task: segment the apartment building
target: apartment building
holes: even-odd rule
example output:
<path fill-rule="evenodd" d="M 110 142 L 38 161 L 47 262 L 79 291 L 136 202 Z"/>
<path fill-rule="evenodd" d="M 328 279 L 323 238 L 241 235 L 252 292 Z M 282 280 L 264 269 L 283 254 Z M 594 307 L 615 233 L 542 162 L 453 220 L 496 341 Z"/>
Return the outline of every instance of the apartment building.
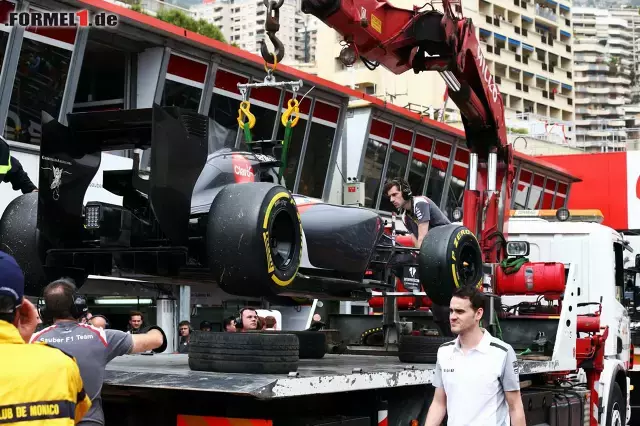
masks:
<path fill-rule="evenodd" d="M 507 116 L 542 116 L 551 124 L 564 127 L 568 139 L 572 139 L 574 107 L 573 103 L 571 14 L 570 1 L 538 0 L 470 0 L 463 2 L 464 14 L 473 21 L 491 70 L 497 81 L 504 98 Z M 341 38 L 331 29 L 323 25 L 319 30 L 318 56 L 324 60 L 317 63 L 317 72 L 320 76 L 355 88 L 401 106 L 416 110 L 432 111 L 443 106 L 444 83 L 437 73 L 424 73 L 416 75 L 410 72 L 398 77 L 381 68 L 371 71 L 361 63 L 349 68 L 343 66 L 338 59 Z M 411 7 L 413 2 L 407 0 L 402 3 L 393 2 L 400 7 Z M 456 108 L 450 103 L 446 108 Z"/>
<path fill-rule="evenodd" d="M 262 0 L 223 0 L 219 1 L 211 1 L 190 7 L 196 19 L 203 19 L 219 27 L 229 43 L 234 43 L 239 47 L 252 53 L 260 53 L 260 43 L 265 37 L 265 22 L 267 14 L 267 8 Z M 279 17 L 280 27 L 277 36 L 284 45 L 285 53 L 283 63 L 291 65 L 298 63 L 309 63 L 315 61 L 316 29 L 316 18 L 302 13 L 299 9 L 299 2 L 295 0 L 285 0 L 279 11 Z M 273 51 L 273 46 L 270 41 L 266 41 L 270 51 Z"/>
<path fill-rule="evenodd" d="M 573 62 L 570 1 L 538 0 L 529 1 L 521 0 L 497 0 L 491 1 L 477 0 L 477 10 L 468 10 L 466 15 L 472 18 L 478 30 L 480 40 L 504 98 L 506 108 L 510 114 L 533 114 L 539 117 L 547 117 L 556 124 L 563 124 L 570 138 L 573 132 L 572 123 L 574 112 L 573 97 Z"/>
<path fill-rule="evenodd" d="M 610 9 L 609 11 L 612 17 L 618 17 L 626 20 L 629 28 L 633 36 L 633 62 L 635 65 L 632 76 L 631 99 L 633 104 L 640 104 L 640 86 L 638 81 L 638 77 L 640 74 L 640 15 L 635 7 L 626 6 L 625 7 Z"/>
<path fill-rule="evenodd" d="M 624 17 L 614 16 L 610 11 L 596 8 L 575 8 L 573 13 L 574 27 L 574 61 L 576 93 L 576 143 L 590 151 L 599 151 L 624 149 L 629 140 L 638 138 L 635 122 L 635 108 L 630 108 L 632 103 L 631 92 L 635 66 L 634 57 L 635 48 L 634 29 Z"/>

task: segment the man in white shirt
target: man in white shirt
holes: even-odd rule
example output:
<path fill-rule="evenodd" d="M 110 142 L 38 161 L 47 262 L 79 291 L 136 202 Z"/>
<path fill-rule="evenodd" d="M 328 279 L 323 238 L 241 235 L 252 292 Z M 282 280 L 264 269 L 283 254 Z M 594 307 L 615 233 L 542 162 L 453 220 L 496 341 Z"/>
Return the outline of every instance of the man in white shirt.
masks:
<path fill-rule="evenodd" d="M 526 426 L 526 421 L 520 391 L 518 362 L 513 348 L 508 344 L 492 336 L 478 325 L 483 315 L 485 295 L 475 287 L 460 287 L 454 294 L 450 303 L 450 320 L 451 330 L 459 336 L 454 340 L 443 344 L 438 351 L 436 368 L 433 385 L 436 389 L 427 417 L 425 426 L 439 426 L 448 413 L 447 426 Z"/>

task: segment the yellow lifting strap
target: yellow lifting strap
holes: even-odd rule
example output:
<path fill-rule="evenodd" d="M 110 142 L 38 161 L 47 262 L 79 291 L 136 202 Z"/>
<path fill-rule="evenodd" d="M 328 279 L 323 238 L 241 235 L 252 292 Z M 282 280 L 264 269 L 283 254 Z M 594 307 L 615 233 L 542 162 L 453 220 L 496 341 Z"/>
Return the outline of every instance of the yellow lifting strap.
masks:
<path fill-rule="evenodd" d="M 288 102 L 288 107 L 286 111 L 282 114 L 281 118 L 281 122 L 283 126 L 287 126 L 287 121 L 291 120 L 290 126 L 295 127 L 299 120 L 300 116 L 299 103 L 297 99 L 290 99 Z M 295 118 L 291 119 L 291 115 L 295 115 Z"/>
<path fill-rule="evenodd" d="M 250 129 L 254 127 L 256 122 L 256 118 L 250 111 L 250 101 L 242 101 L 238 110 L 238 115 L 237 120 L 240 128 L 245 129 L 245 116 L 246 118 Z"/>

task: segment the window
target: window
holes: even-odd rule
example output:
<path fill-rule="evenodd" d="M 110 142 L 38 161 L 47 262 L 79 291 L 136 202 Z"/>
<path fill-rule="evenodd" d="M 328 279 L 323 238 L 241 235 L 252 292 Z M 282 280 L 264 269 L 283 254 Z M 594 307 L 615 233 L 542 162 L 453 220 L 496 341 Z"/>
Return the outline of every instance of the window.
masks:
<path fill-rule="evenodd" d="M 3 63 L 6 50 L 7 42 L 11 27 L 7 25 L 0 25 L 0 47 L 2 54 L 0 57 L 0 68 Z M 15 8 L 15 3 L 8 1 L 4 0 L 0 0 L 0 22 L 4 23 L 8 22 L 8 17 L 9 13 L 13 12 Z"/>
<path fill-rule="evenodd" d="M 532 172 L 525 169 L 521 167 L 519 179 L 517 183 L 517 188 L 513 196 L 514 210 L 519 210 L 526 209 L 525 204 L 531 181 L 532 176 Z"/>
<path fill-rule="evenodd" d="M 530 190 L 529 199 L 527 205 L 527 209 L 535 209 L 539 202 L 541 198 L 543 191 L 544 177 L 538 174 L 534 174 L 533 183 Z"/>
<path fill-rule="evenodd" d="M 89 39 L 85 50 L 73 108 L 73 112 L 83 112 L 116 109 L 125 109 L 125 84 L 127 68 L 127 53 Z"/>
<path fill-rule="evenodd" d="M 256 122 L 252 132 L 253 140 L 272 140 L 273 131 L 276 124 L 277 109 L 279 105 L 281 90 L 273 87 L 260 87 L 258 88 L 252 88 L 250 92 L 250 100 L 251 104 L 250 111 L 256 118 Z"/>
<path fill-rule="evenodd" d="M 214 91 L 211 102 L 208 115 L 211 119 L 210 123 L 209 154 L 222 148 L 234 148 L 238 130 L 237 112 L 241 98 L 237 88 L 237 83 L 248 83 L 247 78 L 222 69 L 218 69 L 216 74 Z"/>
<path fill-rule="evenodd" d="M 313 112 L 313 117 L 303 164 L 298 193 L 312 197 L 319 198 L 322 197 L 328 169 L 332 166 L 329 164 L 339 115 L 339 108 L 316 100 Z"/>
<path fill-rule="evenodd" d="M 382 171 L 393 125 L 376 119 L 372 119 L 371 124 L 369 137 L 366 148 L 362 173 L 358 180 L 365 183 L 365 203 L 364 207 L 371 208 L 377 208 L 376 204 L 379 190 L 382 185 Z"/>
<path fill-rule="evenodd" d="M 424 185 L 427 175 L 427 170 L 433 144 L 433 139 L 427 137 L 418 133 L 415 139 L 415 144 L 409 171 L 408 182 L 414 195 L 422 195 Z"/>
<path fill-rule="evenodd" d="M 556 194 L 555 201 L 553 207 L 554 209 L 558 209 L 564 207 L 565 207 L 566 201 L 566 196 L 568 189 L 568 185 L 567 183 L 559 182 L 558 187 Z"/>
<path fill-rule="evenodd" d="M 165 82 L 161 103 L 162 106 L 174 106 L 186 109 L 197 111 L 199 107 L 201 96 L 202 98 L 202 89 L 180 83 L 167 78 Z"/>
<path fill-rule="evenodd" d="M 162 106 L 175 106 L 196 111 L 198 110 L 201 98 L 207 71 L 207 64 L 181 56 L 176 54 L 172 54 L 169 61 L 161 103 Z"/>
<path fill-rule="evenodd" d="M 411 147 L 412 140 L 413 132 L 396 126 L 393 136 L 392 148 L 387 168 L 386 178 L 384 180 L 383 184 L 390 179 L 397 178 L 397 177 L 404 178 L 405 172 L 407 167 L 409 151 Z M 386 194 L 382 194 L 381 202 L 379 209 L 390 212 L 395 210 L 395 208 L 390 202 Z"/>
<path fill-rule="evenodd" d="M 439 206 L 441 201 L 444 188 L 444 182 L 447 168 L 451 154 L 452 147 L 451 145 L 441 141 L 437 141 L 434 154 L 432 161 L 431 170 L 428 183 L 426 196 Z"/>
<path fill-rule="evenodd" d="M 300 163 L 300 157 L 306 128 L 311 105 L 311 98 L 305 98 L 299 103 L 300 117 L 297 124 L 293 129 L 287 154 L 287 163 L 283 175 L 286 187 L 292 191 L 294 187 L 297 170 Z M 285 128 L 280 121 L 277 123 L 278 127 L 277 140 L 283 140 Z M 289 101 L 292 97 L 291 92 L 286 92 L 285 95 L 283 106 L 287 106 Z M 286 112 L 286 108 L 282 108 L 282 113 Z"/>
<path fill-rule="evenodd" d="M 468 179 L 468 167 L 470 159 L 470 154 L 468 150 L 458 145 L 456 149 L 454 166 L 453 167 L 451 181 L 449 187 L 449 191 L 446 198 L 444 206 L 444 213 L 451 219 L 454 210 L 459 207 L 461 208 L 463 204 L 464 191 L 466 187 L 466 183 Z"/>
<path fill-rule="evenodd" d="M 19 57 L 4 136 L 8 139 L 24 143 L 39 144 L 41 139 L 41 121 L 43 111 L 57 120 L 59 114 L 75 38 L 75 29 L 47 28 L 26 28 Z"/>
<path fill-rule="evenodd" d="M 555 192 L 556 180 L 552 178 L 547 178 L 545 185 L 545 189 L 542 196 L 539 201 L 536 207 L 538 209 L 552 209 L 552 203 L 553 195 Z"/>

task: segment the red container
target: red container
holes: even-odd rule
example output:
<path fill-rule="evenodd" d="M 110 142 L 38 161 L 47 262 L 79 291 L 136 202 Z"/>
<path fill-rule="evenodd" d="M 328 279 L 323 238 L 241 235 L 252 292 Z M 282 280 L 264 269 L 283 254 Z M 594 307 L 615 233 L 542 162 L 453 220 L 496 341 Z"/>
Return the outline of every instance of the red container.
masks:
<path fill-rule="evenodd" d="M 564 264 L 552 262 L 530 262 L 522 265 L 518 271 L 512 274 L 506 274 L 501 266 L 496 269 L 496 277 L 495 292 L 499 295 L 559 295 L 563 293 L 566 287 L 565 280 L 565 269 Z"/>

